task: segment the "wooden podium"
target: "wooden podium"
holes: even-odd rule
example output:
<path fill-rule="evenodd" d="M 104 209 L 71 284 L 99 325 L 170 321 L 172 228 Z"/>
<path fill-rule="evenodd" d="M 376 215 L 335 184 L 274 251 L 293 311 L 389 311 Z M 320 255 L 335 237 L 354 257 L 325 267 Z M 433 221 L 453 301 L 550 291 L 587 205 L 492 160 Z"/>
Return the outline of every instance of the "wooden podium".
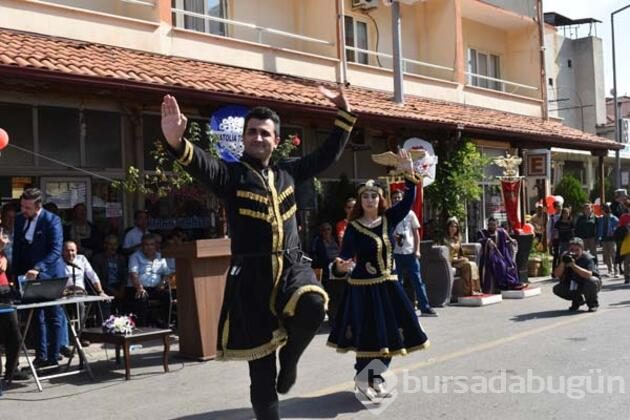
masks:
<path fill-rule="evenodd" d="M 179 352 L 181 356 L 201 360 L 215 359 L 216 355 L 218 327 L 225 286 L 226 275 L 230 265 L 230 239 L 207 239 L 185 243 L 173 248 L 165 250 L 163 257 L 172 257 L 176 259 L 177 301 L 178 326 L 179 334 Z"/>

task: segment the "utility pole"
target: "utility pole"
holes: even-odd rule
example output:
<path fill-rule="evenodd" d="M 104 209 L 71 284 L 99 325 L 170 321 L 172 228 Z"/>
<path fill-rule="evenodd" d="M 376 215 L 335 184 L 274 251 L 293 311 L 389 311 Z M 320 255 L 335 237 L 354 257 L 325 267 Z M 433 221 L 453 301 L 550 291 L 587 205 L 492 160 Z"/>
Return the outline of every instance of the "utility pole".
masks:
<path fill-rule="evenodd" d="M 401 40 L 401 29 L 400 4 L 398 0 L 392 2 L 391 6 L 392 24 L 393 54 L 394 84 L 394 101 L 400 104 L 404 104 L 404 93 L 403 86 L 404 82 L 403 67 L 402 45 Z"/>
<path fill-rule="evenodd" d="M 612 46 L 613 74 L 613 84 L 614 106 L 615 136 L 616 142 L 621 144 L 621 119 L 619 114 L 617 86 L 616 67 L 615 33 L 614 26 L 614 16 L 626 9 L 630 8 L 630 4 L 629 4 L 611 13 Z M 620 151 L 618 148 L 615 152 L 616 166 L 615 172 L 616 172 L 615 180 L 617 189 L 621 189 L 621 170 Z"/>

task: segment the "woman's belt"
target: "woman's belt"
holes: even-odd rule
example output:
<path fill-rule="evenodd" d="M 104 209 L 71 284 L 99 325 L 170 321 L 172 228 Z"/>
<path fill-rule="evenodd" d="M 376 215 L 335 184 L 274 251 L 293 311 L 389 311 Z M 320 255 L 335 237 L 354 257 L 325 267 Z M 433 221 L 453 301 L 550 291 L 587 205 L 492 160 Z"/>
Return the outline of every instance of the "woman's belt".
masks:
<path fill-rule="evenodd" d="M 348 280 L 348 283 L 355 286 L 369 286 L 382 283 L 389 281 L 398 281 L 397 276 L 390 273 L 386 273 L 381 276 L 373 278 L 354 278 L 350 277 Z"/>

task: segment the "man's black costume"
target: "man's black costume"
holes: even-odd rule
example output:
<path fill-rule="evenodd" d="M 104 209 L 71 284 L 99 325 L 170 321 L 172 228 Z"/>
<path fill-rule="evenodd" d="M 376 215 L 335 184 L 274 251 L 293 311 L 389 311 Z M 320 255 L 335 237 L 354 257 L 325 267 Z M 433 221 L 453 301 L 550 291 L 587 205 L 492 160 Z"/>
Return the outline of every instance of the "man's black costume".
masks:
<path fill-rule="evenodd" d="M 297 210 L 295 191 L 301 183 L 313 177 L 334 163 L 343 151 L 356 118 L 346 111 L 339 110 L 331 133 L 325 143 L 315 152 L 297 160 L 281 161 L 264 168 L 260 161 L 244 154 L 240 162 L 227 162 L 211 157 L 200 148 L 186 140 L 178 159 L 188 172 L 225 201 L 231 234 L 231 265 L 229 269 L 219 327 L 218 358 L 226 360 L 250 360 L 252 402 L 258 418 L 275 418 L 270 413 L 277 410 L 277 396 L 275 392 L 275 349 L 285 344 L 280 353 L 281 370 L 277 386 L 278 392 L 287 392 L 295 379 L 295 366 L 299 357 L 316 332 L 324 317 L 324 307 L 328 297 L 315 277 L 309 264 L 303 262 L 295 214 Z"/>

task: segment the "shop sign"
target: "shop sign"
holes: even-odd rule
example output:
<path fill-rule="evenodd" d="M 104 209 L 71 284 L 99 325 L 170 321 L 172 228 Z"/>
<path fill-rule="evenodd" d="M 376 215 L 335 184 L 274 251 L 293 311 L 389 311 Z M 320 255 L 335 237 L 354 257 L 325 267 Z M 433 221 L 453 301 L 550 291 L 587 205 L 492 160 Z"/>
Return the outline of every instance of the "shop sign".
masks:
<path fill-rule="evenodd" d="M 533 150 L 526 150 L 524 154 L 526 155 L 525 174 L 526 177 L 541 178 L 549 178 L 551 173 L 551 151 L 546 149 L 535 149 Z"/>
<path fill-rule="evenodd" d="M 244 121 L 249 109 L 245 107 L 236 105 L 228 105 L 220 108 L 211 115 L 210 122 L 210 127 L 213 134 L 218 136 L 217 150 L 221 159 L 230 162 L 235 162 L 239 160 L 242 155 L 244 147 L 242 141 L 242 136 L 244 125 Z"/>

